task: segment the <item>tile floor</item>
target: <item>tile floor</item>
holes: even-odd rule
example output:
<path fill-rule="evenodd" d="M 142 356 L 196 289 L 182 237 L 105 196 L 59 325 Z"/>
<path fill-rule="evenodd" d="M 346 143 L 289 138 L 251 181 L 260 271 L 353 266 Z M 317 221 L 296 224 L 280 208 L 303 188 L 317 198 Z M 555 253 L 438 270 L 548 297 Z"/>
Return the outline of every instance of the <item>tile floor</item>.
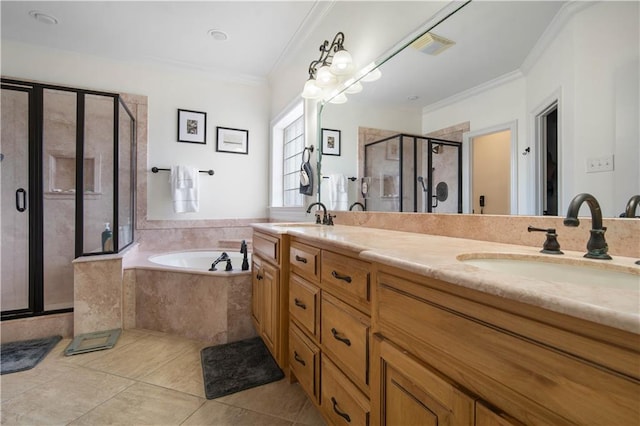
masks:
<path fill-rule="evenodd" d="M 212 400 L 205 398 L 200 360 L 200 350 L 209 345 L 205 343 L 154 331 L 140 330 L 124 330 L 113 349 L 65 357 L 62 353 L 72 339 L 63 339 L 45 359 L 32 370 L 0 376 L 1 418 L 2 425 L 224 425 L 325 425 L 320 414 L 297 384 L 290 384 L 287 379 Z"/>

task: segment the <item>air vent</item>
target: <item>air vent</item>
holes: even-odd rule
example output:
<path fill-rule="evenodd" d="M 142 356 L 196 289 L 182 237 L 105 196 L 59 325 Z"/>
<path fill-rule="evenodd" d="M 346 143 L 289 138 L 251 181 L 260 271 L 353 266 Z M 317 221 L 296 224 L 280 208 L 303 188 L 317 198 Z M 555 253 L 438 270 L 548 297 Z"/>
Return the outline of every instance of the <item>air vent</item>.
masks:
<path fill-rule="evenodd" d="M 433 33 L 427 32 L 411 44 L 413 48 L 427 54 L 435 56 L 441 53 L 448 48 L 454 45 L 456 43 L 453 41 L 437 35 Z"/>

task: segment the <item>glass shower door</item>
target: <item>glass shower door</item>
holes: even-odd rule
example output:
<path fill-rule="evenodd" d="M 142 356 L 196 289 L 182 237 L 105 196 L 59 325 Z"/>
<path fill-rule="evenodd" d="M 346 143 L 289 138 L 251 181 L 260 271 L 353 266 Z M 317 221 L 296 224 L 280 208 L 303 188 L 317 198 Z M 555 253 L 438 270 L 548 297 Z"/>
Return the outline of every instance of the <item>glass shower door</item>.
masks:
<path fill-rule="evenodd" d="M 431 176 L 430 180 L 431 186 L 431 212 L 438 213 L 461 213 L 462 209 L 461 203 L 462 199 L 461 188 L 461 145 L 457 143 L 453 142 L 448 143 L 429 140 L 431 163 Z"/>
<path fill-rule="evenodd" d="M 30 301 L 29 280 L 29 207 L 28 196 L 30 191 L 29 184 L 29 110 L 30 92 L 25 89 L 3 87 L 1 97 L 2 110 L 1 117 L 0 162 L 0 177 L 1 197 L 0 220 L 1 226 L 0 243 L 1 272 L 0 277 L 1 299 L 1 311 L 26 311 L 32 308 Z"/>

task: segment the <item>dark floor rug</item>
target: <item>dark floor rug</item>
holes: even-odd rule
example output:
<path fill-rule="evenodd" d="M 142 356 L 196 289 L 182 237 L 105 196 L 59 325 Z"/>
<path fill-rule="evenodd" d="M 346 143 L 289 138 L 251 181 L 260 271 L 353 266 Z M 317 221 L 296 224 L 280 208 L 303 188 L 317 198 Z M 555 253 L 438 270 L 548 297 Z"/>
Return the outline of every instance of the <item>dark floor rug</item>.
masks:
<path fill-rule="evenodd" d="M 0 345 L 0 375 L 8 374 L 28 370 L 36 366 L 55 346 L 62 338 L 61 336 L 53 336 L 51 337 L 6 343 Z"/>
<path fill-rule="evenodd" d="M 201 358 L 204 380 L 205 392 L 207 399 L 213 399 L 282 379 L 284 374 L 277 364 L 260 338 L 257 337 L 236 342 L 204 348 L 201 352 Z"/>

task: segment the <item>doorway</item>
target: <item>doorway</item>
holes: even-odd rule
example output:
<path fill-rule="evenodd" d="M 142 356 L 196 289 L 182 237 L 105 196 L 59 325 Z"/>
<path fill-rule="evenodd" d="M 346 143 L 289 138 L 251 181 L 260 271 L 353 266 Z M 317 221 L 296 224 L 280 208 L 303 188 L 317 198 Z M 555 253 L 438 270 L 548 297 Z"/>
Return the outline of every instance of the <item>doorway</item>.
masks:
<path fill-rule="evenodd" d="M 537 143 L 539 156 L 539 177 L 538 181 L 539 189 L 540 208 L 538 214 L 554 216 L 558 216 L 558 176 L 559 172 L 558 167 L 559 163 L 558 158 L 558 104 L 556 100 L 536 116 Z"/>
<path fill-rule="evenodd" d="M 463 212 L 474 214 L 517 214 L 517 160 L 514 156 L 517 139 L 517 126 L 515 122 L 471 132 L 465 134 L 463 139 L 464 167 L 467 178 L 464 182 L 463 193 Z"/>

